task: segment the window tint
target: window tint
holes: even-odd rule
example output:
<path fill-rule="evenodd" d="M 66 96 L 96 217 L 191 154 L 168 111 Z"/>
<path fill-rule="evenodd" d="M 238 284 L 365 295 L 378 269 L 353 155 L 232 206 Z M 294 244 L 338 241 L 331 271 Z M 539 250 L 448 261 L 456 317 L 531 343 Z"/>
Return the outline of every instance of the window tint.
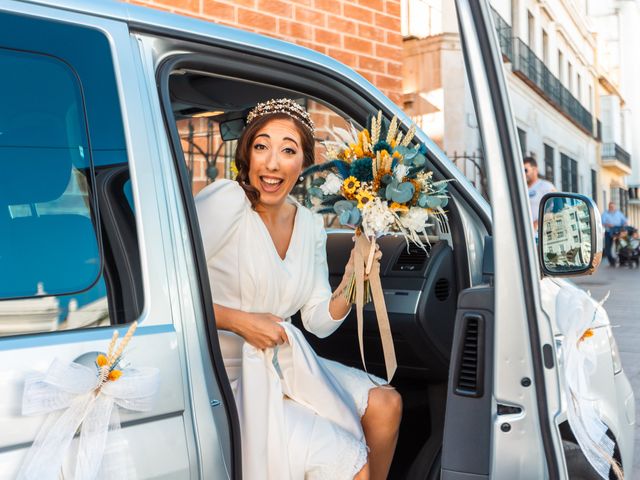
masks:
<path fill-rule="evenodd" d="M 86 28 L 0 12 L 0 71 L 12 73 L 0 77 L 0 233 L 0 335 L 8 335 L 125 323 L 138 318 L 143 308 L 142 281 L 134 208 L 122 119 L 109 43 L 102 33 Z"/>
<path fill-rule="evenodd" d="M 87 184 L 91 171 L 82 96 L 75 73 L 61 60 L 46 56 L 0 49 L 0 70 L 13 73 L 0 77 L 0 101 L 4 111 L 0 126 L 0 154 L 2 173 L 0 177 L 0 206 L 3 210 L 3 232 L 1 243 L 0 269 L 3 273 L 0 282 L 0 298 L 76 293 L 90 288 L 98 279 L 102 267 Z"/>

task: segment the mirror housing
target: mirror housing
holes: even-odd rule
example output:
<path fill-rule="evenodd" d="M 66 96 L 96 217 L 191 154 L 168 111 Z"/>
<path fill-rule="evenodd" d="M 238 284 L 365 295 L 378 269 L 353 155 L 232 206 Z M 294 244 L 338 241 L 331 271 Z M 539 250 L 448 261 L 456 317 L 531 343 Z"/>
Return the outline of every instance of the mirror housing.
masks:
<path fill-rule="evenodd" d="M 237 140 L 240 136 L 245 127 L 245 122 L 244 118 L 236 118 L 224 120 L 219 123 L 220 134 L 223 141 L 228 141 Z"/>
<path fill-rule="evenodd" d="M 540 203 L 538 231 L 538 246 L 540 266 L 543 275 L 559 277 L 563 276 L 590 275 L 596 271 L 602 259 L 604 235 L 600 213 L 592 199 L 584 195 L 569 193 L 552 192 L 544 196 Z"/>

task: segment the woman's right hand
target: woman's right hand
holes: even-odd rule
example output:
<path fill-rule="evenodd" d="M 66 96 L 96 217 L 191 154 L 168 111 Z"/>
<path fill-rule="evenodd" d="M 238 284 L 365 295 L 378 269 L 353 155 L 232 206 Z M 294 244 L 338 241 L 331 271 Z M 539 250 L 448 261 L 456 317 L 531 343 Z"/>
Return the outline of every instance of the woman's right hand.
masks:
<path fill-rule="evenodd" d="M 238 334 L 246 341 L 253 346 L 261 350 L 274 347 L 287 342 L 288 338 L 285 331 L 281 324 L 282 319 L 272 314 L 252 313 L 248 313 L 243 321 L 236 329 Z"/>

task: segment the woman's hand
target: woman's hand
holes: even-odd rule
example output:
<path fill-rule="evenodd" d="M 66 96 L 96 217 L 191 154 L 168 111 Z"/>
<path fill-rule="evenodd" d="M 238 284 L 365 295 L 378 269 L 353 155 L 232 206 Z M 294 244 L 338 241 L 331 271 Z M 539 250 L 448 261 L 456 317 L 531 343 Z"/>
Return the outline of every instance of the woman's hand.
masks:
<path fill-rule="evenodd" d="M 263 350 L 267 348 L 271 348 L 287 342 L 288 340 L 285 330 L 280 323 L 283 320 L 271 314 L 249 313 L 244 319 L 235 326 L 235 332 L 244 338 L 248 343 L 257 348 Z"/>
<path fill-rule="evenodd" d="M 343 281 L 350 281 L 355 272 L 355 251 L 356 249 L 355 244 L 351 251 L 350 256 L 345 266 L 343 277 Z M 378 244 L 376 242 L 375 249 L 375 253 L 372 261 L 379 263 L 382 257 L 382 252 L 381 252 Z M 364 258 L 365 266 L 369 256 L 368 251 Z M 364 281 L 368 280 L 368 275 L 365 274 Z"/>
<path fill-rule="evenodd" d="M 289 342 L 285 331 L 281 324 L 282 319 L 272 314 L 254 313 L 250 313 L 216 304 L 214 304 L 214 311 L 216 319 L 216 324 L 218 329 L 231 331 L 241 336 L 249 343 L 253 346 L 259 349 L 270 348 L 280 344 Z"/>

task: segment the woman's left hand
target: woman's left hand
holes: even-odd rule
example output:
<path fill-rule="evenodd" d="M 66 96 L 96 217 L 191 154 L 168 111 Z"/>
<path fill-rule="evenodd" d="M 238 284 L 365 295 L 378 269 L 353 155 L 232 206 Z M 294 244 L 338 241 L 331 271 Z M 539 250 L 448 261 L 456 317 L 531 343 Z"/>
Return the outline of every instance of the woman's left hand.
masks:
<path fill-rule="evenodd" d="M 355 253 L 356 247 L 355 244 L 351 251 L 350 256 L 344 270 L 343 280 L 344 279 L 349 281 L 355 272 Z M 382 253 L 378 244 L 376 242 L 375 249 L 375 253 L 372 261 L 379 263 L 382 257 Z M 364 257 L 365 267 L 366 269 L 366 263 L 368 259 L 368 253 Z M 365 280 L 368 280 L 368 275 L 365 274 Z"/>

